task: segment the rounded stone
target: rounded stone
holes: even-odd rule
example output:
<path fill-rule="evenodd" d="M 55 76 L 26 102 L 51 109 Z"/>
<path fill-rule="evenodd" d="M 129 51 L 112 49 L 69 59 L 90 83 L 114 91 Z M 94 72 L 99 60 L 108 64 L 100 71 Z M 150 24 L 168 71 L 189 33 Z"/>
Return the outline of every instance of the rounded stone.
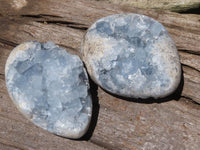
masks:
<path fill-rule="evenodd" d="M 181 67 L 177 50 L 175 44 L 162 24 L 151 18 L 143 15 L 135 14 L 129 13 L 131 14 L 116 14 L 101 19 L 95 22 L 88 30 L 84 37 L 81 50 L 82 58 L 91 77 L 94 81 L 104 89 L 112 93 L 122 96 L 136 98 L 147 98 L 151 97 L 155 98 L 159 98 L 167 96 L 174 92 L 180 83 L 181 75 Z"/>
<path fill-rule="evenodd" d="M 52 133 L 69 138 L 73 138 L 74 139 L 79 138 L 85 134 L 89 126 L 91 118 L 92 108 L 92 102 L 89 90 L 89 83 L 87 75 L 82 62 L 78 56 L 69 54 L 66 50 L 57 46 L 51 42 L 46 43 L 32 42 L 26 42 L 18 46 L 12 51 L 7 60 L 5 71 L 6 75 L 6 83 L 9 94 L 11 98 L 19 110 L 31 121 L 38 126 Z"/>

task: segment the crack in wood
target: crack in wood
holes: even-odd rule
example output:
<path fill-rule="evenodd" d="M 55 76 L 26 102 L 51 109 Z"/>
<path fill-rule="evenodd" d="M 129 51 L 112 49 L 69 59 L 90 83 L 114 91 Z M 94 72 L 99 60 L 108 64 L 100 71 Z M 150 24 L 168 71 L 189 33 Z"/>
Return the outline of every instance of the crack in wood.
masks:
<path fill-rule="evenodd" d="M 85 30 L 84 31 L 88 29 L 87 27 L 83 26 L 81 25 L 83 24 L 78 24 L 73 22 L 63 21 L 54 21 L 48 20 L 50 21 L 35 21 L 41 23 L 42 23 L 46 24 L 44 23 L 49 24 L 54 24 L 62 26 L 66 26 L 72 28 L 81 30 Z"/>
<path fill-rule="evenodd" d="M 178 51 L 184 52 L 190 54 L 196 55 L 200 56 L 200 51 L 198 52 L 199 51 L 188 50 L 182 49 L 178 49 Z"/>
<path fill-rule="evenodd" d="M 79 23 L 68 21 L 64 20 L 58 20 L 62 18 L 63 19 L 65 18 L 59 16 L 46 14 L 38 14 L 36 15 L 20 15 L 20 17 L 25 18 L 36 19 L 36 22 L 47 24 L 54 24 L 58 25 L 65 26 L 76 29 L 83 30 L 84 30 L 84 31 L 88 29 L 88 27 L 86 25 Z"/>
<path fill-rule="evenodd" d="M 186 67 L 192 69 L 200 73 L 200 70 L 197 69 L 193 67 L 183 63 L 180 64 L 184 67 Z"/>
<path fill-rule="evenodd" d="M 60 16 L 47 14 L 38 14 L 36 15 L 21 15 L 21 17 L 34 18 L 42 18 L 46 17 L 59 18 L 63 18 Z"/>
<path fill-rule="evenodd" d="M 16 47 L 18 44 L 4 39 L 0 38 L 0 42 L 7 45 L 14 47 Z"/>
<path fill-rule="evenodd" d="M 193 100 L 192 98 L 185 95 L 183 95 L 180 97 L 187 99 L 188 100 L 193 104 L 197 106 L 200 106 L 200 104 L 195 101 L 194 102 L 194 98 Z"/>
<path fill-rule="evenodd" d="M 193 6 L 195 7 L 185 10 L 178 11 L 178 13 L 185 14 L 200 14 L 200 10 L 199 12 L 200 8 L 200 3 L 195 5 Z"/>

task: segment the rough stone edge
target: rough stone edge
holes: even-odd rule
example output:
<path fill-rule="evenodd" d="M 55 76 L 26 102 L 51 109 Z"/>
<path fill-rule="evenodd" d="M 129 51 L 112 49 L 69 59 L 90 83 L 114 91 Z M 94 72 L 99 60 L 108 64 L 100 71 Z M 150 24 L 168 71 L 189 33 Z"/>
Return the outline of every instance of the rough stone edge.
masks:
<path fill-rule="evenodd" d="M 8 92 L 9 96 L 17 109 L 23 116 L 33 124 L 38 127 L 48 132 L 58 136 L 62 136 L 66 138 L 73 139 L 79 139 L 84 136 L 87 132 L 89 128 L 91 123 L 92 115 L 93 105 L 92 98 L 90 90 L 90 84 L 88 90 L 89 96 L 91 100 L 91 115 L 88 119 L 88 124 L 85 129 L 85 130 L 81 131 L 79 135 L 71 137 L 68 137 L 63 135 L 59 135 L 55 133 L 49 131 L 43 128 L 32 122 L 30 118 L 25 114 L 24 113 L 15 101 L 14 99 L 8 90 L 7 83 L 7 76 L 9 65 L 12 64 L 15 59 L 15 55 L 20 51 L 25 51 L 29 48 L 31 47 L 34 42 L 35 41 L 29 41 L 20 44 L 13 49 L 9 55 L 6 62 L 5 67 L 5 76 L 6 88 Z M 88 84 L 89 82 L 88 74 L 86 69 L 83 65 L 83 70 L 85 74 L 86 74 L 88 79 Z M 82 59 L 77 55 L 75 55 L 79 60 L 83 63 Z M 69 54 L 69 55 L 73 56 L 75 54 L 72 54 L 68 52 Z M 61 48 L 63 47 L 60 47 L 57 45 L 60 49 Z M 67 51 L 64 47 L 63 49 Z"/>
<path fill-rule="evenodd" d="M 117 95 L 117 94 L 112 92 L 112 91 L 104 89 L 96 79 L 96 77 L 91 74 L 95 74 L 94 73 L 93 69 L 91 65 L 85 65 L 88 63 L 85 63 L 86 59 L 86 57 L 84 55 L 84 50 L 83 50 L 85 46 L 85 38 L 87 34 L 88 31 L 99 21 L 105 18 L 116 15 L 124 15 L 128 14 L 141 15 L 147 17 L 148 17 L 161 24 L 161 23 L 153 18 L 149 17 L 149 16 L 136 13 L 120 13 L 118 14 L 114 14 L 103 17 L 97 20 L 88 28 L 83 36 L 82 40 L 81 41 L 81 48 L 80 52 L 81 54 L 81 58 L 86 67 L 88 73 L 93 81 L 103 89 L 106 91 L 115 95 Z M 182 72 L 180 58 L 178 51 L 178 50 L 174 41 L 169 33 L 168 34 L 169 38 L 171 39 L 173 43 L 171 43 L 175 46 L 176 50 L 176 54 L 178 58 L 178 64 L 179 74 L 176 75 L 179 76 L 179 80 L 175 80 L 175 81 L 173 85 L 177 85 L 169 91 L 169 92 L 162 96 L 157 96 L 153 97 L 155 99 L 165 98 L 166 97 L 171 95 L 176 92 L 181 83 L 182 77 L 181 78 Z M 147 97 L 143 98 L 136 96 L 138 97 L 133 97 L 136 98 L 143 99 L 152 98 L 150 95 L 150 97 Z M 122 95 L 124 97 L 129 98 L 131 98 L 125 95 Z M 90 53 L 90 50 L 86 51 L 89 53 Z M 167 31 L 165 27 L 163 26 L 166 31 Z"/>

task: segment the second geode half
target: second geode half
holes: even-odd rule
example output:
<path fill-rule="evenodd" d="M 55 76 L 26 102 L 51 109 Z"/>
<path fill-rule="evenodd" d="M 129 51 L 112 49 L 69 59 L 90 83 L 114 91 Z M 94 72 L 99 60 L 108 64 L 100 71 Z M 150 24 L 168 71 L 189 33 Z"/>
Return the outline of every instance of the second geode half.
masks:
<path fill-rule="evenodd" d="M 18 46 L 12 51 L 7 60 L 5 72 L 6 74 L 6 82 L 8 91 L 17 108 L 31 121 L 38 126 L 48 131 L 58 135 L 74 139 L 79 138 L 86 133 L 90 123 L 92 110 L 92 102 L 89 90 L 89 84 L 88 77 L 82 62 L 78 56 L 69 54 L 65 49 L 59 47 L 51 42 L 46 43 L 34 42 L 26 42 Z"/>
<path fill-rule="evenodd" d="M 149 97 L 158 98 L 167 96 L 176 90 L 179 84 L 181 77 L 181 68 L 178 53 L 175 44 L 162 24 L 151 18 L 143 15 L 135 14 L 116 14 L 101 19 L 94 23 L 88 30 L 84 37 L 81 50 L 83 60 L 92 79 L 103 88 L 108 91 L 115 94 L 127 97 L 140 98 L 147 98 Z"/>

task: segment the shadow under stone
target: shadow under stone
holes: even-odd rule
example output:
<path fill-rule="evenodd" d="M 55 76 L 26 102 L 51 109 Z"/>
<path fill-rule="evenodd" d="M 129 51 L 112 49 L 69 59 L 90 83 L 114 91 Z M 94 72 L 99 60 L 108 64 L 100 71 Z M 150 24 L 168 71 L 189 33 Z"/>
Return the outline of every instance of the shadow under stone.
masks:
<path fill-rule="evenodd" d="M 92 113 L 91 121 L 89 127 L 89 128 L 85 135 L 79 139 L 76 140 L 86 140 L 86 141 L 90 140 L 90 139 L 92 136 L 96 126 L 98 118 L 99 112 L 99 103 L 98 94 L 97 89 L 98 91 L 98 87 L 89 77 L 90 89 L 92 100 L 92 106 L 93 104 Z"/>

